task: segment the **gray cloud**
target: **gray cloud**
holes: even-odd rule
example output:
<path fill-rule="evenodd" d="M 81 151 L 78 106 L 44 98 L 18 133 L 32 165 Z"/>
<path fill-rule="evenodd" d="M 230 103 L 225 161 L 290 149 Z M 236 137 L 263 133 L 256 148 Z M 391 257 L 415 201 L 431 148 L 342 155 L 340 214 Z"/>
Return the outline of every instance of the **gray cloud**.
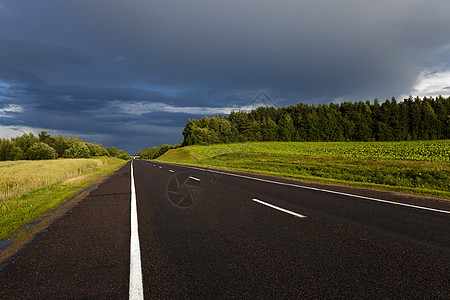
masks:
<path fill-rule="evenodd" d="M 81 1 L 72 4 L 74 10 L 85 17 L 94 29 L 91 33 L 104 39 L 103 43 L 111 45 L 136 63 L 135 67 L 151 82 L 182 85 L 200 84 L 217 89 L 236 89 L 276 87 L 299 97 L 334 97 L 344 95 L 391 96 L 404 92 L 414 84 L 420 71 L 431 57 L 436 57 L 441 49 L 449 45 L 450 41 L 447 33 L 450 28 L 450 3 L 443 1 L 342 1 L 336 2 L 318 1 L 224 1 L 219 3 L 203 1 L 174 1 L 142 2 L 136 5 L 114 0 L 107 1 L 108 10 L 104 11 L 106 2 L 98 1 L 94 4 Z M 102 22 L 96 21 L 101 13 Z"/>
<path fill-rule="evenodd" d="M 90 62 L 90 58 L 82 55 L 79 52 L 69 48 L 61 47 L 52 47 L 26 41 L 2 39 L 0 42 L 0 64 L 19 68 L 32 69 L 47 69 L 56 65 L 88 65 Z"/>
<path fill-rule="evenodd" d="M 3 18 L 8 19 L 12 19 L 17 17 L 17 15 L 3 4 L 0 3 L 0 17 Z"/>
<path fill-rule="evenodd" d="M 127 136 L 142 136 L 141 149 L 164 141 L 180 139 L 181 133 L 160 135 L 148 128 L 167 126 L 181 128 L 197 107 L 220 108 L 245 106 L 263 89 L 281 105 L 294 104 L 301 100 L 306 103 L 336 100 L 384 99 L 420 91 L 446 91 L 445 87 L 422 86 L 427 78 L 433 78 L 450 70 L 450 2 L 443 0 L 415 0 L 379 1 L 353 0 L 331 1 L 322 0 L 306 1 L 291 0 L 167 1 L 80 0 L 76 1 L 43 0 L 24 4 L 10 0 L 0 6 L 0 12 L 14 12 L 15 18 L 3 19 L 0 28 L 0 81 L 13 85 L 7 89 L 0 86 L 0 103 L 5 107 L 10 104 L 22 105 L 24 110 L 16 120 L 39 128 L 48 127 L 87 134 L 100 133 L 119 142 L 122 128 L 127 128 Z M 153 111 L 152 107 L 162 104 L 167 106 L 165 111 Z M 130 112 L 137 107 L 146 107 L 139 115 Z M 179 107 L 190 108 L 191 113 L 177 113 Z"/>
<path fill-rule="evenodd" d="M 67 47 L 53 47 L 21 40 L 0 39 L 0 80 L 22 84 L 26 84 L 30 83 L 37 84 L 44 84 L 46 80 L 51 79 L 53 73 L 62 71 L 65 66 L 87 66 L 91 64 L 91 59 L 77 51 Z"/>

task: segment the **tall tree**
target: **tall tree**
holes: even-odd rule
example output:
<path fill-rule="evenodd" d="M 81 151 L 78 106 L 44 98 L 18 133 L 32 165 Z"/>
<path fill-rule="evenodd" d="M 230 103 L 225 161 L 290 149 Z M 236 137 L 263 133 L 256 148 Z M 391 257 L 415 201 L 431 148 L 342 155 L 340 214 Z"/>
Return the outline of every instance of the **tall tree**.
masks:
<path fill-rule="evenodd" d="M 287 113 L 283 114 L 283 115 L 278 122 L 278 134 L 281 141 L 292 141 L 294 138 L 296 130 L 292 119 L 290 115 L 290 114 Z"/>

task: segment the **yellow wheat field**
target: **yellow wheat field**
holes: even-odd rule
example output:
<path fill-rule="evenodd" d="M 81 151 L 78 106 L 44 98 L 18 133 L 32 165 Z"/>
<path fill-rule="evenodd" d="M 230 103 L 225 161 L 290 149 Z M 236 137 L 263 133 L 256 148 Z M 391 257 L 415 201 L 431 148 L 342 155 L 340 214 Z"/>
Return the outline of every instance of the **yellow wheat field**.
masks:
<path fill-rule="evenodd" d="M 57 159 L 59 160 L 27 161 L 8 161 L 0 162 L 0 202 L 8 200 L 22 195 L 36 189 L 53 184 L 62 182 L 70 178 L 78 176 L 91 170 L 102 168 L 105 163 L 100 159 Z"/>

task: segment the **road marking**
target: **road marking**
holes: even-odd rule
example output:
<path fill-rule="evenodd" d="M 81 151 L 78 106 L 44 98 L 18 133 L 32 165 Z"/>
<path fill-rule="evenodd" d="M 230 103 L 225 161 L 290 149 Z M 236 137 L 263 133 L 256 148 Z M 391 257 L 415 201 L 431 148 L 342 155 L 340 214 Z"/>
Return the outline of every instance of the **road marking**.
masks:
<path fill-rule="evenodd" d="M 292 215 L 298 217 L 302 218 L 306 218 L 306 216 L 296 213 L 286 209 L 282 208 L 279 207 L 254 198 L 255 199 L 251 199 L 254 201 L 267 206 L 278 210 Z"/>
<path fill-rule="evenodd" d="M 130 271 L 129 294 L 129 299 L 144 299 L 143 294 L 142 272 L 141 267 L 141 260 L 139 240 L 137 211 L 136 196 L 133 166 L 133 161 L 131 164 L 131 229 L 130 252 Z"/>
<path fill-rule="evenodd" d="M 436 212 L 450 214 L 450 211 L 443 210 L 426 207 L 397 202 L 385 200 L 369 197 L 351 194 L 335 191 L 317 188 L 288 183 L 274 181 L 266 179 L 259 178 L 242 175 L 213 170 L 211 169 L 205 169 L 184 165 L 180 165 L 187 168 L 214 173 L 249 179 L 264 182 L 281 185 L 311 190 L 318 191 L 335 194 L 367 200 L 385 203 L 395 205 L 408 207 L 418 209 Z"/>
<path fill-rule="evenodd" d="M 174 171 L 173 170 L 169 170 L 169 172 L 173 173 Z"/>
<path fill-rule="evenodd" d="M 195 177 L 189 176 L 189 178 L 197 181 L 201 181 L 201 180 Z"/>

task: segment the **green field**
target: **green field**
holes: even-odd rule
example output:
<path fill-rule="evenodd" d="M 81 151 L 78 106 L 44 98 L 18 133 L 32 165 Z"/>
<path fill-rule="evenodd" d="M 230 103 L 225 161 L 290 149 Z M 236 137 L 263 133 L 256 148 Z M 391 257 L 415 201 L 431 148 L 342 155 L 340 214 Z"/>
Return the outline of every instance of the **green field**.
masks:
<path fill-rule="evenodd" d="M 191 146 L 170 150 L 158 159 L 158 161 L 188 164 L 249 172 L 314 181 L 395 191 L 450 199 L 450 140 L 440 140 L 436 141 L 386 142 L 265 142 L 226 144 L 220 144 L 205 146 Z"/>
<path fill-rule="evenodd" d="M 88 186 L 102 176 L 109 173 L 126 162 L 125 160 L 107 157 L 99 157 L 87 159 L 66 159 L 31 161 L 10 161 L 0 162 L 0 240 L 4 239 L 24 225 L 34 220 L 46 212 L 56 207 L 66 199 L 78 193 L 80 189 Z"/>

